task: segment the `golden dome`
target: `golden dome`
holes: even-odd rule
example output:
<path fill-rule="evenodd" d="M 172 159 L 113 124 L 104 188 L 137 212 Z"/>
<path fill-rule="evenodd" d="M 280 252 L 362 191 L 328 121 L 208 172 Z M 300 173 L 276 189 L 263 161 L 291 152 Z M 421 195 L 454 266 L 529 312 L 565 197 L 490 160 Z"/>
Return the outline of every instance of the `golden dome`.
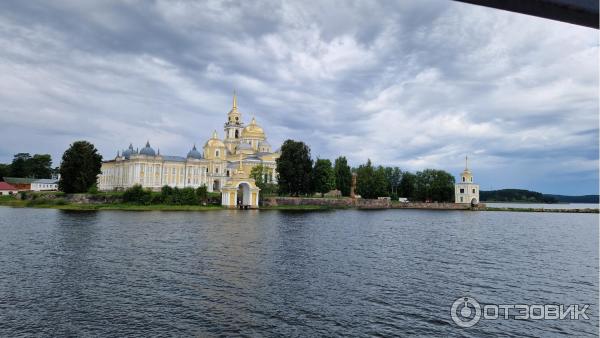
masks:
<path fill-rule="evenodd" d="M 262 127 L 259 126 L 256 122 L 255 118 L 253 118 L 250 124 L 243 129 L 242 133 L 242 137 L 245 138 L 260 138 L 264 139 L 265 137 L 264 131 Z"/>
<path fill-rule="evenodd" d="M 216 131 L 214 131 L 211 138 L 206 142 L 205 147 L 225 147 L 225 145 L 222 140 L 219 139 Z"/>

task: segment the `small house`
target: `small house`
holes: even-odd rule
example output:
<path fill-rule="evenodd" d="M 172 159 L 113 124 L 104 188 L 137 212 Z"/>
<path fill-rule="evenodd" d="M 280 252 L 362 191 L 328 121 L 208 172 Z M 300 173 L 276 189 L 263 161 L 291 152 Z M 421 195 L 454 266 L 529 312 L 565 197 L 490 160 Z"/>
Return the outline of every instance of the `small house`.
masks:
<path fill-rule="evenodd" d="M 0 196 L 9 195 L 13 195 L 17 193 L 18 193 L 18 189 L 10 184 L 5 182 L 0 182 Z"/>

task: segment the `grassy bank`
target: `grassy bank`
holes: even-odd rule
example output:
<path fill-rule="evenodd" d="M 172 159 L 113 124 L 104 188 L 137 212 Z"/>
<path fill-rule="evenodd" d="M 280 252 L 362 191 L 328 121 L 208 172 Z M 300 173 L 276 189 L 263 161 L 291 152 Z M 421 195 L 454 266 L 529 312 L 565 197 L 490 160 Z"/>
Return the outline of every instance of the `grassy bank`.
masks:
<path fill-rule="evenodd" d="M 261 210 L 325 210 L 342 209 L 346 209 L 342 207 L 327 206 L 321 205 L 279 205 L 277 206 L 265 206 L 258 208 Z"/>
<path fill-rule="evenodd" d="M 14 207 L 49 208 L 64 210 L 119 210 L 142 211 L 194 211 L 217 210 L 222 210 L 224 207 L 209 205 L 210 206 L 194 205 L 170 205 L 164 204 L 142 205 L 123 203 L 69 203 L 63 199 L 47 200 L 18 200 L 14 198 L 2 196 L 0 199 L 0 205 Z"/>

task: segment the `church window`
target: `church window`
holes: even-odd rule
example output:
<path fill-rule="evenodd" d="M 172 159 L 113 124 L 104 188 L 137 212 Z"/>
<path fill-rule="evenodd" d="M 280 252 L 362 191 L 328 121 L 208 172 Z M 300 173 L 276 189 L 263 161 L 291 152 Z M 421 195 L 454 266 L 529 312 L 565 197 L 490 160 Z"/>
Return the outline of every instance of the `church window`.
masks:
<path fill-rule="evenodd" d="M 460 197 L 460 202 L 463 202 L 463 197 Z"/>
<path fill-rule="evenodd" d="M 460 191 L 461 195 L 462 194 L 464 193 L 464 189 L 461 188 Z"/>
<path fill-rule="evenodd" d="M 239 138 L 239 131 L 237 130 L 235 130 L 235 137 L 236 139 Z M 237 121 L 237 118 L 236 119 Z"/>
<path fill-rule="evenodd" d="M 219 157 L 219 150 L 216 150 L 215 152 L 215 156 L 218 157 Z"/>
<path fill-rule="evenodd" d="M 476 190 L 474 189 L 472 189 L 472 193 L 475 194 L 476 192 Z"/>
<path fill-rule="evenodd" d="M 226 175 L 229 176 L 230 176 L 230 172 L 228 169 Z"/>
<path fill-rule="evenodd" d="M 206 169 L 207 174 L 209 171 L 208 166 Z"/>
<path fill-rule="evenodd" d="M 471 176 L 470 181 L 471 182 L 473 182 L 473 178 Z"/>
<path fill-rule="evenodd" d="M 462 180 L 464 183 L 465 181 L 465 177 L 463 175 Z"/>
<path fill-rule="evenodd" d="M 217 166 L 215 169 L 215 173 L 219 173 L 219 169 Z"/>

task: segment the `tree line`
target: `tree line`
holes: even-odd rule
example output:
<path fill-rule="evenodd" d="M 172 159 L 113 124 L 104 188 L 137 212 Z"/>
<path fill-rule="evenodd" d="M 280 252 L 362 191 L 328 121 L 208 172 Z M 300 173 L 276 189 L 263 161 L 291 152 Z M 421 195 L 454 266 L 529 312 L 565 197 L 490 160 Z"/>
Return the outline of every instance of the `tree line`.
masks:
<path fill-rule="evenodd" d="M 485 191 L 480 191 L 480 201 L 499 202 L 519 202 L 542 203 L 557 203 L 560 201 L 555 197 L 550 195 L 546 195 L 539 192 L 532 191 L 520 189 L 503 189 L 499 190 Z"/>
<path fill-rule="evenodd" d="M 13 161 L 9 164 L 4 163 L 0 164 L 0 180 L 4 177 L 13 177 L 34 178 L 38 179 L 49 178 L 58 170 L 52 168 L 52 162 L 51 155 L 47 154 L 34 154 L 33 156 L 29 153 L 18 153 L 13 156 Z"/>
<path fill-rule="evenodd" d="M 207 187 L 203 185 L 195 189 L 190 187 L 181 188 L 171 187 L 166 185 L 161 188 L 160 192 L 154 192 L 148 189 L 144 189 L 141 185 L 138 184 L 126 189 L 123 193 L 122 198 L 123 202 L 128 203 L 145 205 L 156 204 L 181 205 L 197 205 L 220 204 L 220 194 L 208 192 Z"/>
<path fill-rule="evenodd" d="M 343 155 L 333 160 L 319 158 L 312 160 L 310 147 L 301 141 L 286 140 L 281 147 L 280 157 L 276 160 L 277 184 L 272 183 L 269 171 L 262 165 L 254 166 L 250 175 L 261 190 L 261 195 L 271 195 L 312 196 L 317 193 L 322 196 L 334 189 L 339 190 L 342 196 L 350 196 L 353 172 L 357 177 L 356 194 L 364 198 L 390 197 L 394 199 L 401 197 L 416 201 L 429 201 L 448 202 L 454 200 L 454 176 L 442 170 L 427 169 L 413 173 L 394 167 L 375 166 L 370 160 L 352 169 Z M 63 154 L 59 171 L 60 175 L 59 190 L 69 193 L 87 192 L 95 189 L 97 177 L 100 173 L 102 157 L 92 143 L 85 141 L 75 141 Z M 163 187 L 160 194 L 156 195 L 145 193 L 143 188 L 135 186 L 126 191 L 123 199 L 137 203 L 196 204 L 206 202 L 206 187 L 191 190 Z M 51 160 L 49 155 L 38 155 L 16 154 L 10 169 L 15 171 L 16 177 L 29 177 L 25 173 L 32 175 L 50 175 Z"/>
<path fill-rule="evenodd" d="M 342 156 L 338 157 L 333 164 L 329 159 L 323 159 L 317 158 L 314 162 L 310 155 L 310 147 L 303 142 L 291 140 L 287 140 L 282 144 L 280 156 L 276 161 L 278 177 L 278 193 L 281 195 L 290 195 L 294 196 L 309 195 L 316 193 L 324 194 L 334 189 L 339 190 L 343 196 L 349 196 L 352 177 L 351 168 L 348 166 L 346 158 Z"/>
<path fill-rule="evenodd" d="M 318 193 L 322 195 L 333 189 L 339 190 L 343 196 L 349 196 L 352 182 L 352 173 L 356 174 L 357 178 L 356 193 L 362 197 L 372 199 L 380 197 L 390 197 L 394 199 L 401 197 L 416 201 L 427 201 L 450 202 L 454 201 L 454 176 L 444 170 L 427 169 L 413 173 L 394 167 L 374 166 L 370 160 L 356 168 L 351 168 L 343 156 L 338 157 L 333 163 L 328 159 L 320 159 L 312 160 L 309 146 L 300 141 L 286 140 L 281 148 L 281 156 L 277 159 L 278 183 L 278 191 L 279 195 L 308 196 Z"/>

